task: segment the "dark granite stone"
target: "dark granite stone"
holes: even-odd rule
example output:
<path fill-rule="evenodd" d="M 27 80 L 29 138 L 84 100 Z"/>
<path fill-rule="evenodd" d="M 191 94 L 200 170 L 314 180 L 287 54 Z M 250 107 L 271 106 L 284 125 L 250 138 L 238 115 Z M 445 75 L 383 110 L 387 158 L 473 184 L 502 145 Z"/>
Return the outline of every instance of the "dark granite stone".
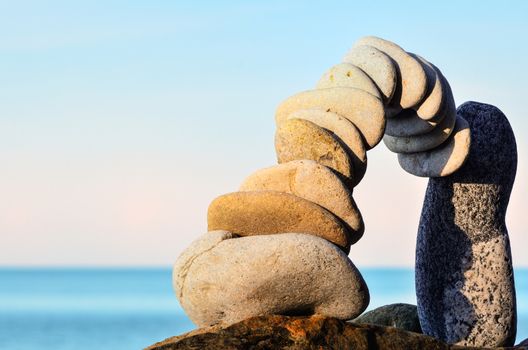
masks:
<path fill-rule="evenodd" d="M 429 179 L 418 232 L 416 252 L 416 287 L 419 319 L 424 333 L 451 343 L 475 346 L 510 346 L 514 343 L 516 332 L 516 308 L 514 282 L 509 241 L 505 220 L 506 211 L 516 172 L 517 162 L 516 142 L 508 120 L 500 110 L 493 106 L 474 102 L 467 102 L 458 108 L 457 113 L 469 123 L 472 143 L 467 161 L 458 171 L 447 177 Z"/>
<path fill-rule="evenodd" d="M 524 340 L 517 345 L 517 346 L 521 346 L 528 347 L 528 338 Z"/>
<path fill-rule="evenodd" d="M 412 332 L 422 333 L 417 313 L 417 307 L 414 305 L 400 303 L 385 305 L 365 313 L 352 321 L 351 322 L 359 324 L 371 324 L 375 325 L 396 327 L 397 328 Z"/>

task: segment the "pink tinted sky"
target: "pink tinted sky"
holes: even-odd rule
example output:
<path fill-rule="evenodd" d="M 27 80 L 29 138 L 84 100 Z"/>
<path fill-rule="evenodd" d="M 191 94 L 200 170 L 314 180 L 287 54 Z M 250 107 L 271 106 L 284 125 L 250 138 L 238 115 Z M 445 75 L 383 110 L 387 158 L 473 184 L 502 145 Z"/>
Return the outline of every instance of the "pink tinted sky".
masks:
<path fill-rule="evenodd" d="M 528 48 L 522 44 L 528 31 L 523 16 L 527 6 L 520 1 L 503 8 L 486 2 L 467 2 L 457 11 L 447 4 L 422 6 L 422 2 L 410 2 L 408 7 L 386 2 L 382 11 L 372 5 L 317 4 L 270 2 L 258 5 L 241 2 L 180 4 L 157 1 L 141 5 L 118 1 L 105 3 L 76 5 L 67 2 L 0 4 L 0 72 L 0 161 L 3 166 L 0 176 L 0 265 L 171 265 L 183 248 L 206 230 L 206 207 L 215 196 L 236 190 L 242 179 L 256 169 L 275 164 L 273 112 L 279 101 L 296 92 L 311 88 L 326 69 L 337 62 L 356 39 L 364 35 L 378 35 L 397 42 L 408 50 L 420 54 L 440 67 L 452 85 L 457 103 L 474 100 L 495 104 L 508 115 L 518 140 L 519 168 L 507 219 L 516 266 L 528 266 L 526 226 L 528 208 L 526 155 L 528 131 L 525 108 Z M 427 179 L 413 177 L 399 168 L 395 157 L 382 144 L 369 153 L 369 167 L 365 178 L 354 193 L 366 224 L 366 236 L 353 247 L 350 256 L 360 266 L 412 266 L 418 220 Z M 471 19 L 462 13 L 472 10 Z"/>

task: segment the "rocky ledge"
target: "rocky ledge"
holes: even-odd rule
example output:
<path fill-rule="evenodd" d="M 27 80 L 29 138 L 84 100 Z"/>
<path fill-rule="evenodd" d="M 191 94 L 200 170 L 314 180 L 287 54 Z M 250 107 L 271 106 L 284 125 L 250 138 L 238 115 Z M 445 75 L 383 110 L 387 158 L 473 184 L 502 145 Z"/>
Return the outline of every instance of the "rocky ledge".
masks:
<path fill-rule="evenodd" d="M 423 350 L 436 349 L 486 349 L 450 345 L 428 336 L 391 327 L 351 323 L 328 317 L 314 316 L 309 317 L 299 316 L 283 316 L 274 315 L 253 317 L 226 327 L 216 326 L 203 328 L 178 336 L 172 337 L 148 347 L 147 350 L 214 349 L 353 349 L 361 350 L 366 349 L 409 350 L 418 349 Z M 509 348 L 495 348 L 498 349 L 528 349 L 528 347 L 518 347 Z"/>

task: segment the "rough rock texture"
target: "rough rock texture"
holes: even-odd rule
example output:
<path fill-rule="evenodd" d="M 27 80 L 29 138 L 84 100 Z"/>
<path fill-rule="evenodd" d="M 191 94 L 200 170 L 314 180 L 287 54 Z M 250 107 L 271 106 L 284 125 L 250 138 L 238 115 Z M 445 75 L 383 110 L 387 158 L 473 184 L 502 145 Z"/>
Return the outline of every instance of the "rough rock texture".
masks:
<path fill-rule="evenodd" d="M 518 346 L 523 346 L 528 347 L 528 338 L 524 340 L 517 345 Z"/>
<path fill-rule="evenodd" d="M 288 119 L 279 125 L 276 131 L 275 140 L 275 146 L 278 163 L 283 163 L 295 160 L 307 159 L 316 161 L 333 169 L 352 181 L 355 177 L 352 155 L 347 150 L 346 146 L 330 131 L 310 121 L 303 119 Z"/>
<path fill-rule="evenodd" d="M 424 333 L 452 343 L 479 346 L 513 346 L 516 332 L 516 301 L 509 240 L 505 220 L 506 211 L 517 168 L 517 155 L 515 138 L 509 123 L 503 113 L 494 106 L 473 102 L 467 102 L 458 108 L 458 112 L 469 124 L 471 132 L 471 148 L 467 161 L 458 171 L 447 177 L 430 179 L 424 201 L 417 239 L 416 266 L 416 287 L 420 322 Z"/>
<path fill-rule="evenodd" d="M 224 328 L 218 326 L 200 329 L 178 336 L 172 337 L 148 347 L 146 350 L 182 350 L 215 349 L 273 349 L 306 350 L 338 349 L 369 350 L 375 349 L 384 350 L 447 350 L 451 349 L 466 350 L 476 350 L 480 348 L 470 348 L 455 346 L 451 346 L 431 337 L 390 327 L 385 327 L 370 325 L 360 325 L 349 323 L 332 318 L 316 316 L 309 317 L 263 316 L 248 319 Z"/>
<path fill-rule="evenodd" d="M 364 222 L 350 191 L 342 180 L 329 168 L 310 160 L 297 160 L 258 170 L 246 178 L 240 186 L 240 191 L 275 191 L 289 193 L 313 202 L 330 211 L 350 227 L 351 235 L 351 245 L 360 239 L 364 231 Z"/>
<path fill-rule="evenodd" d="M 394 327 L 412 332 L 422 333 L 421 327 L 419 321 L 417 311 L 417 307 L 414 305 L 400 303 L 383 306 L 370 311 L 351 321 L 352 322 L 358 324 L 369 324 Z"/>
<path fill-rule="evenodd" d="M 347 256 L 334 245 L 323 239 L 310 235 L 297 233 L 244 237 L 238 238 L 226 231 L 208 232 L 184 251 L 175 264 L 173 272 L 174 289 L 183 308 L 192 321 L 199 326 L 209 326 L 217 324 L 229 324 L 254 316 L 274 314 L 291 315 L 323 315 L 346 320 L 358 316 L 369 304 L 369 293 L 362 276 Z"/>
<path fill-rule="evenodd" d="M 367 159 L 366 150 L 360 133 L 353 123 L 347 119 L 335 113 L 319 109 L 308 109 L 306 110 L 298 110 L 289 115 L 288 119 L 294 118 L 307 120 L 319 126 L 332 132 L 338 139 L 345 148 L 352 161 L 353 167 L 354 178 L 350 185 L 355 186 L 360 182 L 366 172 L 367 164 Z"/>
<path fill-rule="evenodd" d="M 292 194 L 273 191 L 253 191 L 249 192 L 234 192 L 217 197 L 210 205 L 208 209 L 208 231 L 224 230 L 243 236 L 278 234 L 287 233 L 305 233 L 321 237 L 341 247 L 345 252 L 349 252 L 353 234 L 343 222 L 333 214 L 321 206 L 310 201 Z"/>

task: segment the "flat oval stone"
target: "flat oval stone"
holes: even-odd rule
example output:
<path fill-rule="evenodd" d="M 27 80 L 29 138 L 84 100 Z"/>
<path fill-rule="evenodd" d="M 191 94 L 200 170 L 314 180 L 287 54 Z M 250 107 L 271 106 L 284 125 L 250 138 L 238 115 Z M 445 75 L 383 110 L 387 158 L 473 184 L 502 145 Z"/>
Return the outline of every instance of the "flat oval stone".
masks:
<path fill-rule="evenodd" d="M 448 107 L 446 108 L 445 115 L 435 128 L 430 132 L 420 135 L 405 137 L 397 137 L 386 135 L 383 140 L 388 149 L 396 153 L 415 153 L 427 151 L 437 147 L 447 140 L 447 139 L 452 132 L 456 122 L 456 108 L 453 98 L 448 98 Z"/>
<path fill-rule="evenodd" d="M 276 112 L 275 118 L 278 126 L 287 119 L 290 114 L 297 110 L 306 109 L 321 109 L 335 113 L 344 117 L 350 121 L 357 127 L 365 141 L 365 145 L 368 150 L 380 142 L 385 129 L 385 110 L 382 101 L 376 97 L 362 90 L 345 87 L 330 88 L 305 91 L 292 96 L 287 99 L 280 104 Z"/>
<path fill-rule="evenodd" d="M 455 127 L 448 140 L 436 148 L 428 151 L 416 153 L 410 153 L 406 154 L 402 153 L 398 154 L 398 160 L 401 167 L 407 172 L 414 175 L 422 177 L 441 177 L 450 175 L 459 169 L 464 163 L 469 153 L 471 143 L 469 125 L 462 117 L 458 116 Z"/>
<path fill-rule="evenodd" d="M 323 239 L 310 235 L 295 233 L 235 238 L 230 232 L 218 231 L 207 233 L 191 244 L 176 261 L 173 271 L 173 286 L 179 301 L 186 313 L 195 324 L 202 327 L 218 324 L 227 325 L 255 316 L 276 314 L 281 315 L 319 315 L 333 317 L 344 320 L 356 317 L 366 308 L 369 302 L 369 294 L 368 289 L 360 273 L 347 256 L 335 246 Z"/>
<path fill-rule="evenodd" d="M 332 67 L 326 72 L 324 74 L 316 85 L 316 89 L 338 87 L 350 87 L 363 90 L 381 99 L 382 97 L 376 85 L 366 73 L 358 67 L 349 63 L 340 63 Z"/>
<path fill-rule="evenodd" d="M 358 67 L 366 73 L 374 82 L 381 93 L 385 104 L 389 103 L 393 95 L 396 88 L 397 78 L 398 77 L 396 68 L 389 56 L 377 49 L 371 46 L 360 45 L 354 47 L 347 53 L 343 59 L 343 62 L 352 64 Z"/>
<path fill-rule="evenodd" d="M 273 191 L 255 191 L 251 192 L 234 192 L 217 197 L 210 205 L 208 209 L 208 231 L 223 230 L 232 232 L 240 236 L 247 236 L 295 232 L 300 232 L 321 237 L 339 246 L 348 254 L 350 247 L 350 231 L 339 218 L 321 206 L 310 201 L 292 194 Z"/>
<path fill-rule="evenodd" d="M 367 164 L 367 158 L 365 146 L 361 135 L 352 122 L 345 118 L 334 113 L 318 109 L 309 109 L 305 110 L 298 110 L 289 115 L 288 119 L 302 119 L 307 120 L 319 126 L 332 132 L 345 145 L 352 160 L 354 171 L 354 182 L 348 185 L 355 186 L 360 182 L 366 172 Z"/>
<path fill-rule="evenodd" d="M 416 110 L 416 115 L 424 120 L 432 120 L 438 115 L 442 107 L 444 100 L 444 87 L 442 81 L 442 76 L 438 68 L 421 57 L 412 53 L 408 53 L 421 64 L 425 71 L 427 76 L 427 92 L 422 102 L 413 108 Z"/>
<path fill-rule="evenodd" d="M 395 105 L 404 109 L 413 107 L 419 104 L 423 99 L 427 91 L 427 76 L 425 71 L 420 63 L 406 52 L 399 46 L 392 42 L 373 36 L 369 36 L 359 39 L 354 46 L 366 45 L 374 47 L 388 55 L 395 63 L 396 69 L 399 75 L 399 79 L 397 79 L 396 89 L 393 97 L 391 101 L 391 105 Z"/>
<path fill-rule="evenodd" d="M 367 324 L 393 327 L 416 333 L 422 333 L 421 327 L 418 319 L 417 306 L 409 304 L 399 303 L 382 306 L 367 312 L 350 322 L 358 324 Z"/>
<path fill-rule="evenodd" d="M 354 182 L 354 172 L 352 159 L 350 154 L 331 132 L 307 120 L 301 119 L 289 119 L 278 126 L 275 137 L 275 146 L 277 155 L 278 163 L 285 163 L 294 160 L 307 159 L 316 161 L 333 169 Z"/>
<path fill-rule="evenodd" d="M 438 125 L 438 123 L 424 120 L 418 116 L 416 111 L 413 109 L 405 109 L 393 118 L 388 118 L 386 125 L 385 135 L 388 135 L 398 137 L 404 137 L 420 135 L 430 132 Z"/>
<path fill-rule="evenodd" d="M 420 116 L 416 110 L 412 108 L 406 109 L 397 114 L 394 118 L 388 119 L 385 132 L 386 135 L 402 137 L 420 135 L 432 131 L 443 119 L 447 114 L 449 108 L 454 109 L 455 104 L 450 86 L 446 79 L 439 72 L 438 80 L 442 87 L 442 100 L 440 104 L 440 109 L 433 115 L 429 119 L 425 120 L 423 116 Z"/>
<path fill-rule="evenodd" d="M 464 165 L 450 176 L 429 179 L 419 225 L 416 250 L 416 287 L 418 314 L 424 334 L 458 345 L 492 348 L 502 346 L 513 346 L 516 335 L 517 321 L 515 287 L 509 238 L 505 218 L 517 167 L 517 148 L 514 134 L 505 115 L 497 107 L 475 102 L 466 102 L 458 108 L 457 113 L 468 122 L 471 133 L 470 153 Z"/>
<path fill-rule="evenodd" d="M 239 191 L 275 191 L 289 193 L 313 202 L 328 210 L 349 226 L 351 232 L 350 239 L 352 245 L 360 239 L 364 231 L 364 223 L 360 212 L 352 196 L 345 183 L 330 169 L 314 161 L 308 160 L 297 160 L 258 170 L 245 179 L 240 187 Z"/>

